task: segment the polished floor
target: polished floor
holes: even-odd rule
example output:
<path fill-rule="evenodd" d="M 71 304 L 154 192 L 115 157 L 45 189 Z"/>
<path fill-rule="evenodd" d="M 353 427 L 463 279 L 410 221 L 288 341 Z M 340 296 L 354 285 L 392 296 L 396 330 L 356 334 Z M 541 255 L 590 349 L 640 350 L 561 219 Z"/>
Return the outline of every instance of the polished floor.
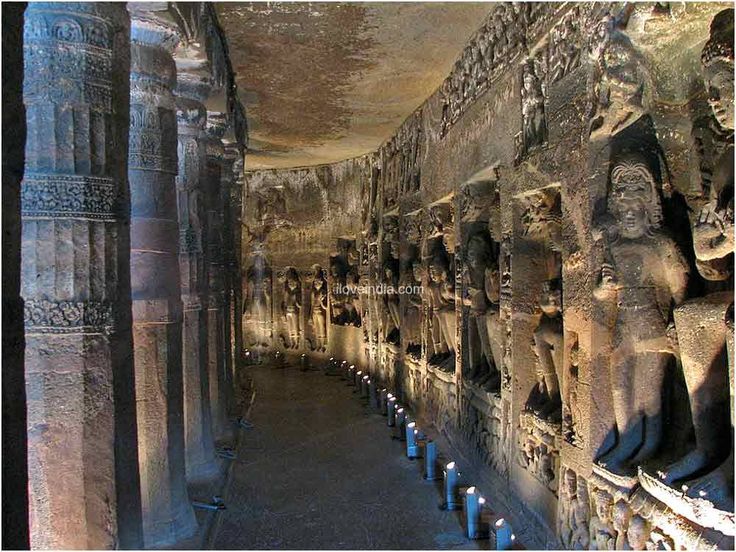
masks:
<path fill-rule="evenodd" d="M 464 537 L 460 514 L 440 510 L 441 483 L 425 482 L 421 476 L 422 463 L 406 459 L 403 443 L 393 440 L 385 418 L 371 412 L 343 380 L 315 371 L 303 372 L 297 368 L 248 367 L 256 394 L 249 418 L 255 427 L 242 433 L 226 497 L 227 510 L 221 512 L 210 545 L 216 549 L 469 549 L 488 548 L 488 541 L 469 541 Z"/>

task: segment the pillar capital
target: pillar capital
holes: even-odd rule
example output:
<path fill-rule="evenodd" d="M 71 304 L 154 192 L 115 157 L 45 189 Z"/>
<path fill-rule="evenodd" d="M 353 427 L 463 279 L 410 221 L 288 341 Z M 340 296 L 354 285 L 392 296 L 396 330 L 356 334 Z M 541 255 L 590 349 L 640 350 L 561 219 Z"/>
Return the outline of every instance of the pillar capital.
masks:
<path fill-rule="evenodd" d="M 160 47 L 166 51 L 170 58 L 180 42 L 180 31 L 177 25 L 169 19 L 167 12 L 154 3 L 128 3 L 127 8 L 129 12 L 131 21 L 131 43 Z"/>

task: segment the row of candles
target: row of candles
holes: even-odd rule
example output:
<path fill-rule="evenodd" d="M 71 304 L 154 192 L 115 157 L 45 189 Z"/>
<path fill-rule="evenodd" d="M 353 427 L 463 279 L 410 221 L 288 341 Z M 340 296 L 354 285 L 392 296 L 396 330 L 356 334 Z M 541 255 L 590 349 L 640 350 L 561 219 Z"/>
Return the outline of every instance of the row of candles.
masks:
<path fill-rule="evenodd" d="M 388 427 L 396 428 L 396 438 L 406 443 L 406 454 L 409 459 L 423 459 L 423 478 L 428 481 L 443 480 L 445 500 L 441 507 L 447 510 L 464 510 L 466 536 L 470 539 L 490 539 L 493 550 L 509 550 L 514 546 L 515 536 L 509 523 L 503 517 L 493 516 L 486 505 L 486 501 L 475 486 L 465 488 L 461 487 L 461 475 L 456 462 L 452 461 L 445 465 L 442 476 L 437 475 L 438 452 L 436 443 L 421 432 L 415 421 L 409 419 L 406 408 L 399 403 L 397 397 L 387 389 L 378 385 L 375 379 L 362 370 L 356 369 L 355 365 L 331 357 L 325 367 L 325 374 L 339 375 L 346 379 L 349 386 L 354 386 L 362 399 L 366 399 L 370 408 L 376 410 L 386 417 Z"/>

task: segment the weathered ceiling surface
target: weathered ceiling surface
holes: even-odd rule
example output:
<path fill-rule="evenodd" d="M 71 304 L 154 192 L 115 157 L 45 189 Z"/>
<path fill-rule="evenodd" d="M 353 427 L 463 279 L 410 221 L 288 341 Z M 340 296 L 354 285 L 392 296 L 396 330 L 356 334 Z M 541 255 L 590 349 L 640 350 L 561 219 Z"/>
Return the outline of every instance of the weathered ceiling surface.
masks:
<path fill-rule="evenodd" d="M 437 89 L 450 70 L 469 37 L 476 31 L 493 5 L 486 3 L 218 3 L 217 8 L 220 22 L 225 31 L 242 101 L 246 105 L 250 131 L 249 169 L 300 167 L 332 162 L 364 154 L 374 150 L 393 133 L 403 120 Z"/>

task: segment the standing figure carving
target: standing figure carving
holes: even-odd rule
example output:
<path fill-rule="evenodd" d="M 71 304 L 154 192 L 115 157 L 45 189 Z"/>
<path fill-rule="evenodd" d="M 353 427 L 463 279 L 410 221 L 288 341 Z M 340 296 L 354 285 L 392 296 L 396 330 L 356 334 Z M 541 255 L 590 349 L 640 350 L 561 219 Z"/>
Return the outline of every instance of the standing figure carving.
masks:
<path fill-rule="evenodd" d="M 466 264 L 463 275 L 465 287 L 463 303 L 469 309 L 468 328 L 468 357 L 469 365 L 466 379 L 490 392 L 498 392 L 501 383 L 500 368 L 502 360 L 502 346 L 500 338 L 501 327 L 499 317 L 499 293 L 500 279 L 497 262 L 493 255 L 492 245 L 483 230 L 472 235 L 467 243 Z"/>
<path fill-rule="evenodd" d="M 537 371 L 537 380 L 544 383 L 544 392 L 533 405 L 528 405 L 536 414 L 545 419 L 556 422 L 560 421 L 562 404 L 561 394 L 563 354 L 562 306 L 561 301 L 562 295 L 558 280 L 551 280 L 543 283 L 539 304 L 542 314 L 538 325 L 533 334 L 533 348 L 538 360 Z"/>
<path fill-rule="evenodd" d="M 272 278 L 271 268 L 267 265 L 263 256 L 257 255 L 254 260 L 254 264 L 249 269 L 247 275 L 247 286 L 244 310 L 255 324 L 256 330 L 256 344 L 267 347 L 271 321 L 271 300 Z"/>
<path fill-rule="evenodd" d="M 704 499 L 719 509 L 733 512 L 733 442 L 729 443 L 733 422 L 733 358 L 727 358 L 727 343 L 733 341 L 733 264 L 734 242 L 733 142 L 734 114 L 733 74 L 734 66 L 734 10 L 729 8 L 717 14 L 711 25 L 711 34 L 702 54 L 706 85 L 713 116 L 722 130 L 729 134 L 726 148 L 716 162 L 708 201 L 702 208 L 693 224 L 693 243 L 698 271 L 706 280 L 724 282 L 726 291 L 715 291 L 705 296 L 692 299 L 679 306 L 674 313 L 683 371 L 688 390 L 696 447 L 682 458 L 659 472 L 661 479 L 668 484 L 687 482 L 686 496 L 695 499 Z"/>
<path fill-rule="evenodd" d="M 327 283 L 322 266 L 315 264 L 312 268 L 314 275 L 311 292 L 310 291 L 311 318 L 316 340 L 315 346 L 317 351 L 322 352 L 326 351 L 327 339 L 327 320 L 328 302 Z"/>
<path fill-rule="evenodd" d="M 300 342 L 300 316 L 302 296 L 301 285 L 298 272 L 291 266 L 287 271 L 285 276 L 284 295 L 282 307 L 286 320 L 289 336 L 289 348 L 294 349 L 298 349 Z"/>
<path fill-rule="evenodd" d="M 616 444 L 597 459 L 600 464 L 611 472 L 622 473 L 652 456 L 660 445 L 663 431 L 662 392 L 666 367 L 670 355 L 675 352 L 671 342 L 672 330 L 669 326 L 672 304 L 680 304 L 684 297 L 689 268 L 675 242 L 661 230 L 662 213 L 659 195 L 652 172 L 644 159 L 639 154 L 629 154 L 614 164 L 610 177 L 611 183 L 607 200 L 607 212 L 612 220 L 603 233 L 607 238 L 607 258 L 602 264 L 599 283 L 594 292 L 596 298 L 615 312 L 609 373 L 617 436 Z"/>
<path fill-rule="evenodd" d="M 607 491 L 600 489 L 595 491 L 594 496 L 594 508 L 595 514 L 591 519 L 589 527 L 590 535 L 590 549 L 599 550 L 615 550 L 616 538 L 616 533 L 613 523 L 613 498 Z"/>
<path fill-rule="evenodd" d="M 439 367 L 442 371 L 453 372 L 455 368 L 456 334 L 454 287 L 454 278 L 447 258 L 443 251 L 438 251 L 431 260 L 429 267 L 429 291 L 430 307 L 432 314 L 432 338 L 434 342 L 434 354 L 430 359 L 430 363 Z"/>

